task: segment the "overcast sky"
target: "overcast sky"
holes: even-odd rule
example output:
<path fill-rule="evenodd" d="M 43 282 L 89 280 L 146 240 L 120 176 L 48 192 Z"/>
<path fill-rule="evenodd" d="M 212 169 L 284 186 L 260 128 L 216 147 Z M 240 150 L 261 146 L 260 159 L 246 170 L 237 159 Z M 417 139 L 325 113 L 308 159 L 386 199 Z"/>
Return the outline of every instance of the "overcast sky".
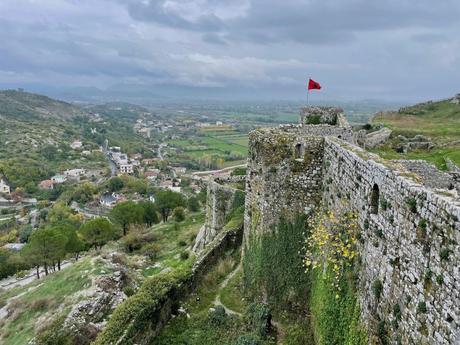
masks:
<path fill-rule="evenodd" d="M 447 97 L 460 91 L 460 0 L 188 0 L 0 0 L 0 85 L 45 85 L 61 88 L 76 86 L 106 88 L 123 85 L 139 85 L 146 88 L 155 88 L 163 85 L 202 88 L 218 88 L 231 95 L 236 90 L 257 90 L 256 95 L 303 97 L 306 79 L 310 76 L 322 84 L 324 89 L 311 96 L 318 99 L 379 99 L 418 100 Z"/>

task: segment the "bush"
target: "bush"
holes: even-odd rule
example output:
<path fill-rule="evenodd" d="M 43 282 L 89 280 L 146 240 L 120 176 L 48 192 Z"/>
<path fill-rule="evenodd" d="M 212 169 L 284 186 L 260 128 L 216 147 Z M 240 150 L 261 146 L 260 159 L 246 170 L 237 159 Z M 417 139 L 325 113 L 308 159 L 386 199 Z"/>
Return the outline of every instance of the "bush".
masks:
<path fill-rule="evenodd" d="M 224 325 L 227 321 L 228 317 L 225 310 L 222 306 L 219 305 L 214 308 L 211 309 L 208 315 L 209 322 L 215 326 L 220 326 Z"/>
<path fill-rule="evenodd" d="M 173 216 L 175 221 L 177 222 L 181 222 L 185 220 L 185 211 L 183 207 L 176 207 L 173 212 Z"/>
<path fill-rule="evenodd" d="M 379 300 L 381 296 L 381 294 L 383 290 L 383 286 L 382 282 L 378 279 L 375 279 L 372 285 L 372 291 L 376 299 Z"/>
<path fill-rule="evenodd" d="M 142 254 L 146 256 L 152 261 L 154 261 L 156 258 L 159 251 L 160 250 L 158 245 L 154 243 L 151 243 L 144 245 L 141 249 Z"/>
<path fill-rule="evenodd" d="M 184 247 L 188 245 L 187 244 L 185 241 L 182 240 L 178 242 L 178 244 L 180 247 Z"/>
<path fill-rule="evenodd" d="M 422 301 L 423 302 L 419 302 L 417 306 L 417 313 L 419 314 L 423 314 L 427 312 L 427 308 L 426 303 Z"/>
<path fill-rule="evenodd" d="M 406 199 L 406 204 L 408 205 L 409 209 L 412 213 L 417 213 L 417 203 L 416 199 L 412 197 L 413 198 L 410 198 Z"/>
<path fill-rule="evenodd" d="M 444 249 L 441 249 L 440 253 L 440 257 L 441 261 L 447 261 L 449 260 L 450 250 L 446 248 L 442 248 Z"/>
<path fill-rule="evenodd" d="M 48 309 L 48 308 L 52 303 L 51 299 L 49 298 L 39 298 L 41 299 L 34 300 L 30 305 L 29 309 L 34 312 L 40 311 L 44 311 Z"/>
<path fill-rule="evenodd" d="M 189 253 L 186 251 L 182 252 L 180 254 L 180 259 L 183 260 L 183 261 L 188 259 L 189 257 Z"/>
<path fill-rule="evenodd" d="M 99 334 L 94 344 L 97 345 L 106 345 L 118 343 L 123 344 L 130 344 L 135 342 L 142 336 L 144 331 L 146 331 L 150 328 L 152 323 L 156 322 L 156 318 L 162 306 L 162 302 L 167 294 L 176 291 L 190 279 L 191 267 L 187 267 L 171 272 L 160 274 L 146 279 L 136 294 L 130 297 L 116 308 L 103 331 Z"/>
<path fill-rule="evenodd" d="M 236 345 L 260 345 L 260 342 L 256 336 L 251 334 L 247 334 L 239 336 L 236 342 Z"/>
<path fill-rule="evenodd" d="M 128 286 L 124 288 L 123 291 L 126 295 L 128 297 L 133 296 L 136 292 L 136 291 L 132 286 Z"/>
<path fill-rule="evenodd" d="M 248 323 L 252 328 L 256 330 L 257 334 L 262 337 L 266 337 L 270 331 L 271 321 L 271 314 L 267 305 L 265 304 L 253 303 L 249 305 L 245 313 L 245 318 Z"/>
<path fill-rule="evenodd" d="M 141 249 L 145 243 L 149 243 L 155 240 L 155 235 L 146 229 L 139 227 L 134 227 L 123 239 L 123 243 L 127 251 L 130 252 Z"/>
<path fill-rule="evenodd" d="M 191 212 L 196 212 L 200 210 L 200 205 L 198 199 L 198 198 L 193 196 L 188 199 L 187 204 L 188 210 Z"/>

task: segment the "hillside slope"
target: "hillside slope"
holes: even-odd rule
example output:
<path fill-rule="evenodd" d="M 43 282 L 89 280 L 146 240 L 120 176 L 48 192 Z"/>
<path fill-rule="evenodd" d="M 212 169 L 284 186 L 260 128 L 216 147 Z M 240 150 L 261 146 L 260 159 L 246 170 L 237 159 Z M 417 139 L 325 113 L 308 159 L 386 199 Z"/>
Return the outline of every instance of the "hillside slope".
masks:
<path fill-rule="evenodd" d="M 434 163 L 442 169 L 446 169 L 445 160 L 447 157 L 460 166 L 460 104 L 455 102 L 460 98 L 458 94 L 455 98 L 439 101 L 423 103 L 408 107 L 402 108 L 398 111 L 377 113 L 370 121 L 374 124 L 382 124 L 392 129 L 393 133 L 390 141 L 384 146 L 374 151 L 389 159 L 423 159 Z M 414 150 L 406 153 L 396 152 L 401 143 L 401 136 L 410 138 L 420 134 L 430 138 L 436 147 L 430 150 Z"/>
<path fill-rule="evenodd" d="M 66 102 L 55 100 L 42 95 L 26 92 L 14 90 L 2 90 L 0 93 L 0 116 L 24 120 L 62 119 L 69 119 L 88 114 L 86 112 L 78 107 Z"/>

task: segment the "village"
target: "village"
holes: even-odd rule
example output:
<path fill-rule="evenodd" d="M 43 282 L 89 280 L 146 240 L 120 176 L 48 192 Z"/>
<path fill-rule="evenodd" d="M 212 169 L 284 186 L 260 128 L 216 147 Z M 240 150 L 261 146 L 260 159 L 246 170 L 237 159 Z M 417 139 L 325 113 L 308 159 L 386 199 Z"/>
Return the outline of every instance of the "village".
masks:
<path fill-rule="evenodd" d="M 71 193 L 68 204 L 73 211 L 86 219 L 90 219 L 106 215 L 118 204 L 128 200 L 138 202 L 147 201 L 154 202 L 157 190 L 167 190 L 184 195 L 185 197 L 196 196 L 205 191 L 207 178 L 228 175 L 231 169 L 226 168 L 197 171 L 188 167 L 170 163 L 180 149 L 163 139 L 174 140 L 180 139 L 181 134 L 204 129 L 211 130 L 230 130 L 231 126 L 220 121 L 208 122 L 206 117 L 200 121 L 185 119 L 153 120 L 150 113 L 142 113 L 133 126 L 134 132 L 144 139 L 147 155 L 139 152 L 126 153 L 120 146 L 110 146 L 109 140 L 105 139 L 99 148 L 80 139 L 75 138 L 68 143 L 73 155 L 79 155 L 84 159 L 96 155 L 103 157 L 106 163 L 99 163 L 99 167 L 86 167 L 84 164 L 60 171 L 37 183 L 38 190 L 49 194 L 49 199 L 31 196 L 20 187 L 14 188 L 5 175 L 0 172 L 0 229 L 29 226 L 34 230 L 41 226 L 46 216 L 56 202 L 61 202 L 55 196 Z M 6 241 L 2 245 L 4 249 L 19 251 L 27 242 Z M 97 112 L 91 119 L 91 123 L 105 123 Z M 91 128 L 91 134 L 95 135 L 99 133 L 96 128 Z"/>

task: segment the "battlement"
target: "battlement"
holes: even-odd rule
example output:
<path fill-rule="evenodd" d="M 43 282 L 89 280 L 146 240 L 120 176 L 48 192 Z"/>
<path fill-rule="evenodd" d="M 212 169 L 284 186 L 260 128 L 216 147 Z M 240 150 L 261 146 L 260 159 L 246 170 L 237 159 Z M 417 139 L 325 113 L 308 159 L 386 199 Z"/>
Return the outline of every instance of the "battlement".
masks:
<path fill-rule="evenodd" d="M 309 106 L 308 106 L 300 108 L 300 115 L 299 119 L 301 125 L 319 125 L 323 124 L 341 127 L 350 127 L 344 115 L 343 109 L 336 107 Z"/>

